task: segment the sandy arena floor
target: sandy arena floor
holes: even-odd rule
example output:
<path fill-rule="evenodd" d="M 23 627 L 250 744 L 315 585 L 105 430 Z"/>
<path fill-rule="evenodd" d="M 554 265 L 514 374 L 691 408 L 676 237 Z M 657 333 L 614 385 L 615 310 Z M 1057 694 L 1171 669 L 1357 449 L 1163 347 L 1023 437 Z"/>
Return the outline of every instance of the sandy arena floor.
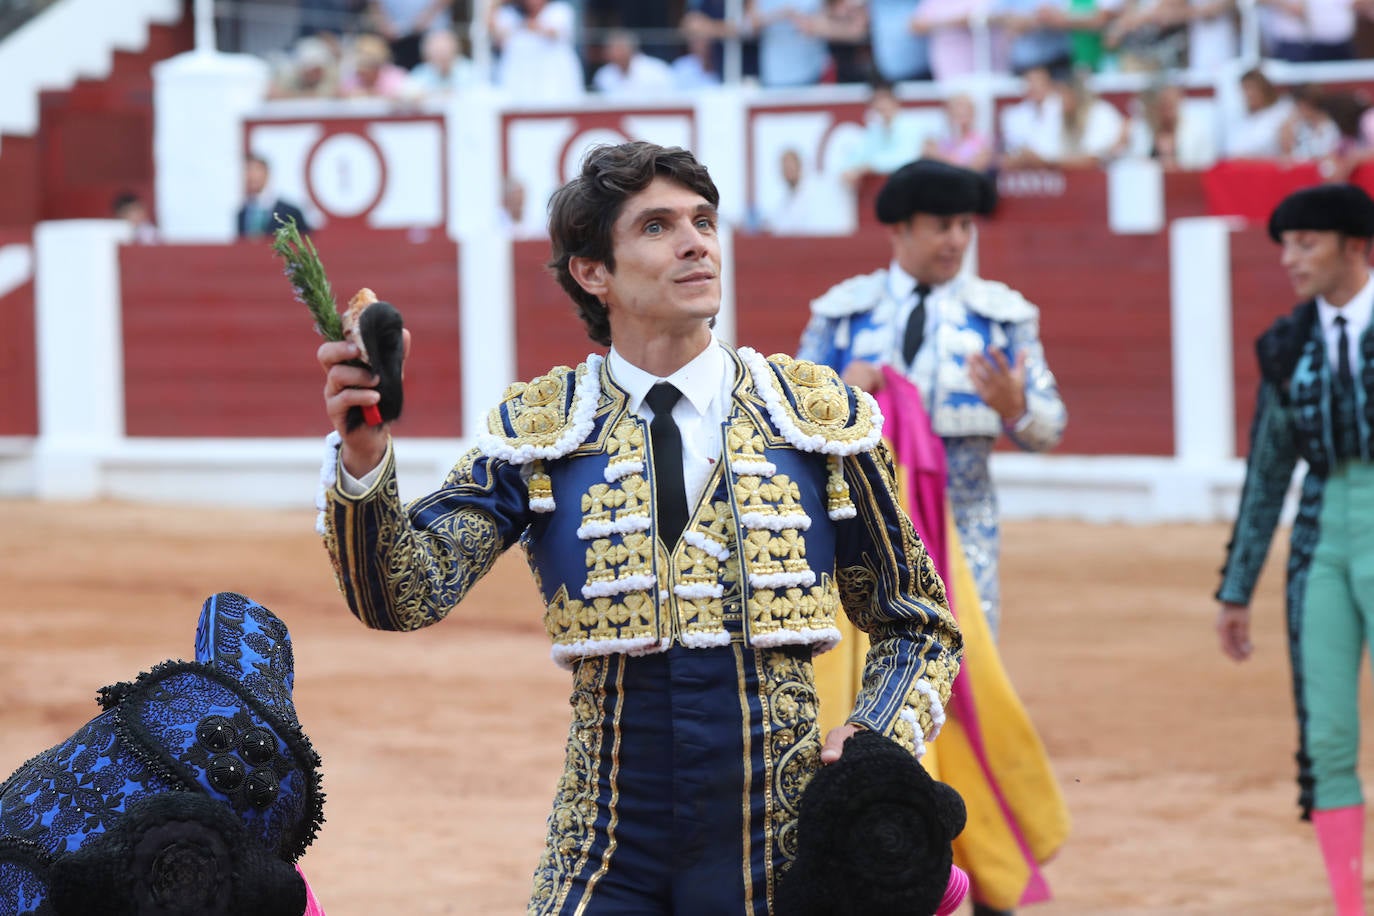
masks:
<path fill-rule="evenodd" d="M 352 618 L 337 595 L 310 513 L 223 511 L 121 505 L 0 503 L 0 777 L 93 716 L 95 690 L 172 657 L 189 657 L 200 602 L 216 590 L 240 591 L 274 610 L 292 628 L 297 660 L 296 700 L 302 722 L 325 760 L 327 826 L 302 863 L 330 916 L 520 913 L 541 843 L 565 736 L 567 676 L 549 661 L 534 590 L 521 556 L 507 555 L 451 619 L 424 632 L 398 635 L 369 632 Z M 1021 522 L 1006 527 L 1004 657 L 1055 761 L 1075 823 L 1070 841 L 1047 871 L 1057 898 L 1027 914 L 1316 914 L 1326 911 L 1323 872 L 1308 827 L 1297 820 L 1291 759 L 1295 742 L 1280 613 L 1281 564 L 1272 562 L 1257 603 L 1257 656 L 1243 667 L 1226 662 L 1216 649 L 1211 598 L 1227 532 L 1220 526 L 1137 527 Z"/>

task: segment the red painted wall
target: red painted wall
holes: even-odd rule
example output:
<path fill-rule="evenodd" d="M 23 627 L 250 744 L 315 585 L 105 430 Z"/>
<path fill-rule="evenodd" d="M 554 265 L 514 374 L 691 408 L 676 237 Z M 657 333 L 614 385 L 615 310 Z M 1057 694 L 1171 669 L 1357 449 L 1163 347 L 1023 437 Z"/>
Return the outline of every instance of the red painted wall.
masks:
<path fill-rule="evenodd" d="M 0 391 L 4 391 L 4 402 L 0 414 L 0 436 L 33 436 L 38 434 L 37 367 L 35 339 L 34 283 L 31 279 L 0 298 L 0 326 L 5 330 L 0 336 Z M 12 244 L 31 244 L 31 233 L 26 229 L 0 229 L 0 246 Z"/>
<path fill-rule="evenodd" d="M 322 376 L 314 354 L 319 343 L 306 308 L 294 301 L 278 260 L 266 244 L 244 242 L 228 246 L 125 246 L 121 253 L 127 433 L 131 436 L 212 437 L 278 437 L 322 435 L 328 428 L 321 400 Z M 449 437 L 461 434 L 457 246 L 441 237 L 414 244 L 401 232 L 357 235 L 320 233 L 314 238 L 341 306 L 363 285 L 401 310 L 415 338 L 406 373 L 407 406 L 395 429 L 399 435 Z"/>
<path fill-rule="evenodd" d="M 604 352 L 605 348 L 590 341 L 572 302 L 544 266 L 550 255 L 549 241 L 514 241 L 513 258 L 516 335 L 516 373 L 518 379 L 527 380 L 542 374 L 557 365 L 575 366 L 591 352 Z"/>
<path fill-rule="evenodd" d="M 1230 235 L 1231 253 L 1232 313 L 1237 453 L 1243 457 L 1249 450 L 1249 434 L 1259 382 L 1259 373 L 1254 351 L 1254 341 L 1279 315 L 1288 313 L 1297 301 L 1286 274 L 1279 264 L 1279 250 L 1262 228 L 1253 228 Z"/>

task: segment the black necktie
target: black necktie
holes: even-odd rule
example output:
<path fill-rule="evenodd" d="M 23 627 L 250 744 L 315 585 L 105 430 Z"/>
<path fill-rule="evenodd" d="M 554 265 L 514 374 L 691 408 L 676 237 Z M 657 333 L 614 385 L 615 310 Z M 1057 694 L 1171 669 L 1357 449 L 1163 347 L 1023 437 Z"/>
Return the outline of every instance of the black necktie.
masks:
<path fill-rule="evenodd" d="M 1346 327 L 1348 322 L 1344 316 L 1338 316 L 1334 319 L 1338 330 L 1337 353 L 1338 378 L 1341 385 L 1348 390 L 1353 388 L 1353 376 L 1350 361 L 1348 339 Z"/>
<path fill-rule="evenodd" d="M 653 456 L 653 474 L 660 538 L 671 552 L 688 521 L 688 510 L 683 473 L 683 449 L 680 431 L 670 413 L 682 394 L 672 383 L 661 382 L 654 385 L 645 397 L 645 403 L 654 411 L 650 431 Z"/>
<path fill-rule="evenodd" d="M 903 345 L 903 357 L 908 366 L 912 363 L 923 342 L 925 330 L 926 309 L 925 300 L 931 289 L 929 285 L 919 282 L 915 288 L 916 303 L 910 313 L 905 330 Z"/>

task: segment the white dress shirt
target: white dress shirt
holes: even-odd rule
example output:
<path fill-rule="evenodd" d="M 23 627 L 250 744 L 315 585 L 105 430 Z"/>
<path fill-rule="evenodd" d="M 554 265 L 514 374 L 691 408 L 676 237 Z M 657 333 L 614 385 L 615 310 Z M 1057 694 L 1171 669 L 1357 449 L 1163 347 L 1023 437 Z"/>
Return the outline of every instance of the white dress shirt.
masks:
<path fill-rule="evenodd" d="M 1333 373 L 1339 368 L 1338 342 L 1340 334 L 1335 319 L 1339 316 L 1345 316 L 1348 352 L 1353 375 L 1359 379 L 1359 341 L 1368 327 L 1374 310 L 1374 276 L 1370 276 L 1357 294 L 1342 307 L 1333 306 L 1323 297 L 1317 297 L 1318 318 L 1321 324 L 1328 356 Z"/>
<path fill-rule="evenodd" d="M 630 363 L 612 345 L 607 362 L 611 376 L 628 393 L 630 410 L 649 422 L 654 418 L 653 410 L 643 402 L 651 388 L 660 381 L 670 382 L 683 393 L 671 412 L 682 438 L 684 486 L 690 513 L 694 510 L 721 456 L 722 441 L 721 426 L 725 419 L 735 376 L 725 352 L 714 336 L 705 350 L 687 364 L 666 378 L 655 376 Z"/>

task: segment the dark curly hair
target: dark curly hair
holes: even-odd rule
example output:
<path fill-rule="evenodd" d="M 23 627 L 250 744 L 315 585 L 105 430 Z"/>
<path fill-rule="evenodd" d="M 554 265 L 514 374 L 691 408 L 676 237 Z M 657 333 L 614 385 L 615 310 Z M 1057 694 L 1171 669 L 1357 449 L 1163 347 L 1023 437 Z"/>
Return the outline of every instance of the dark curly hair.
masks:
<path fill-rule="evenodd" d="M 620 145 L 595 147 L 585 156 L 580 173 L 556 192 L 550 201 L 549 230 L 553 255 L 547 265 L 565 292 L 571 297 L 590 338 L 604 347 L 612 343 L 607 307 L 598 298 L 582 288 L 570 272 L 570 260 L 576 256 L 604 264 L 608 271 L 615 272 L 612 230 L 628 199 L 648 187 L 656 177 L 663 176 L 704 197 L 714 208 L 719 202 L 719 193 L 706 168 L 687 150 L 634 140 Z"/>

